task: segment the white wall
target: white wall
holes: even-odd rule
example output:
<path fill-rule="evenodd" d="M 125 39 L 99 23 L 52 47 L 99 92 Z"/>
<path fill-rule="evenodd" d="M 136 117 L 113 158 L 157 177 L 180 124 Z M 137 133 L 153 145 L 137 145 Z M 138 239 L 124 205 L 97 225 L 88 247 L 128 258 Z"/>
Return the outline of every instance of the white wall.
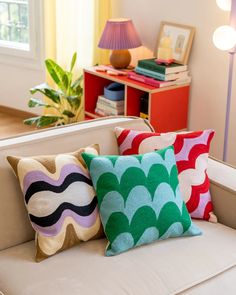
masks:
<path fill-rule="evenodd" d="M 191 72 L 192 79 L 189 113 L 189 129 L 193 130 L 197 130 L 205 128 L 213 128 L 217 132 L 212 144 L 211 154 L 220 159 L 222 158 L 225 113 L 226 105 L 228 65 L 229 56 L 227 52 L 223 52 L 215 48 L 212 42 L 212 34 L 217 27 L 224 24 L 228 24 L 229 20 L 229 14 L 219 9 L 214 0 L 180 0 L 176 1 L 170 0 L 113 0 L 113 17 L 128 17 L 132 19 L 145 47 L 145 50 L 140 49 L 136 51 L 135 57 L 141 58 L 149 55 L 155 48 L 160 21 L 168 21 L 190 25 L 196 27 L 196 33 L 189 62 L 189 68 Z M 230 133 L 228 161 L 232 164 L 236 165 L 236 105 L 236 89 L 234 89 L 232 95 L 232 100 L 230 129 Z M 232 82 L 236 83 L 236 71 Z"/>
<path fill-rule="evenodd" d="M 25 67 L 21 66 L 17 66 L 0 63 L 0 105 L 2 105 L 26 111 L 35 113 L 41 111 L 34 109 L 29 109 L 27 105 L 28 101 L 30 97 L 29 89 L 45 81 L 45 74 L 43 69 L 32 69 Z"/>

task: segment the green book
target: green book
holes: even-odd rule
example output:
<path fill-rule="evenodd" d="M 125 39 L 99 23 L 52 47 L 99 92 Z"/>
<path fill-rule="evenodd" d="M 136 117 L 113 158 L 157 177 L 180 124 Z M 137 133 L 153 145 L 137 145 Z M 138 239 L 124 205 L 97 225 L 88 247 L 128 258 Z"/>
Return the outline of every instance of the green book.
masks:
<path fill-rule="evenodd" d="M 147 59 L 139 60 L 138 63 L 138 67 L 158 72 L 165 75 L 166 74 L 175 73 L 185 71 L 187 70 L 187 65 L 182 65 L 175 63 L 173 63 L 169 65 L 157 64 L 155 61 L 156 58 L 150 58 L 152 59 Z"/>
<path fill-rule="evenodd" d="M 175 73 L 166 74 L 162 74 L 156 71 L 150 70 L 137 66 L 136 68 L 135 66 L 135 72 L 139 74 L 146 75 L 144 76 L 152 77 L 152 78 L 164 81 L 169 81 L 179 79 L 184 79 L 188 77 L 188 71 L 179 72 Z"/>

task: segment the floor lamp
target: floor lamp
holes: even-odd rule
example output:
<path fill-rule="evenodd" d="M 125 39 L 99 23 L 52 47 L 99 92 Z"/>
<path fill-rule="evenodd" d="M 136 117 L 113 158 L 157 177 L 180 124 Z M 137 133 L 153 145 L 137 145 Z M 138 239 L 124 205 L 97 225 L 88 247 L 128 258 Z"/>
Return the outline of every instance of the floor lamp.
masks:
<path fill-rule="evenodd" d="M 216 29 L 213 35 L 213 41 L 216 47 L 221 50 L 225 50 L 229 52 L 229 58 L 230 56 L 229 63 L 228 83 L 227 98 L 226 108 L 225 125 L 224 141 L 223 156 L 223 161 L 227 161 L 228 141 L 230 111 L 231 98 L 232 88 L 233 69 L 234 65 L 234 56 L 236 52 L 236 46 L 235 48 L 236 42 L 236 0 L 216 0 L 218 6 L 222 9 L 226 11 L 230 11 L 230 25 L 222 26 Z"/>

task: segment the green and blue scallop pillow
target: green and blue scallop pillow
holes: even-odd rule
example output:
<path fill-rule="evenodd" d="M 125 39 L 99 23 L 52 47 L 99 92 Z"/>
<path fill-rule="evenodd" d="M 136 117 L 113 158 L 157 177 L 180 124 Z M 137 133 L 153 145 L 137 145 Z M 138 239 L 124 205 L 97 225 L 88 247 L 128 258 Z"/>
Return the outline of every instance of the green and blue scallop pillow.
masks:
<path fill-rule="evenodd" d="M 180 194 L 177 168 L 173 148 L 173 146 L 157 151 L 141 155 L 121 156 L 97 156 L 86 153 L 81 154 L 88 167 L 97 196 L 101 219 L 108 242 L 105 255 L 110 256 L 115 255 L 141 245 L 150 243 L 154 241 L 166 239 L 171 237 L 190 236 L 201 235 L 200 229 L 192 223 L 191 219 L 184 202 Z"/>

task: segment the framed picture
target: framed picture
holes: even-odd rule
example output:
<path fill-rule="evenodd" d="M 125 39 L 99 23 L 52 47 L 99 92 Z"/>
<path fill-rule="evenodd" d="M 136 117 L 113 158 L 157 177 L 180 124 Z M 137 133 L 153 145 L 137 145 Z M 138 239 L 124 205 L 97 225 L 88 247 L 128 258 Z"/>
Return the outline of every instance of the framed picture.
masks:
<path fill-rule="evenodd" d="M 163 21 L 161 23 L 157 44 L 157 51 L 161 44 L 163 47 L 163 38 L 167 38 L 170 39 L 170 44 L 172 51 L 172 56 L 174 60 L 174 62 L 181 64 L 187 64 L 192 44 L 195 31 L 195 28 L 190 26 Z M 153 55 L 157 56 L 157 53 Z"/>

